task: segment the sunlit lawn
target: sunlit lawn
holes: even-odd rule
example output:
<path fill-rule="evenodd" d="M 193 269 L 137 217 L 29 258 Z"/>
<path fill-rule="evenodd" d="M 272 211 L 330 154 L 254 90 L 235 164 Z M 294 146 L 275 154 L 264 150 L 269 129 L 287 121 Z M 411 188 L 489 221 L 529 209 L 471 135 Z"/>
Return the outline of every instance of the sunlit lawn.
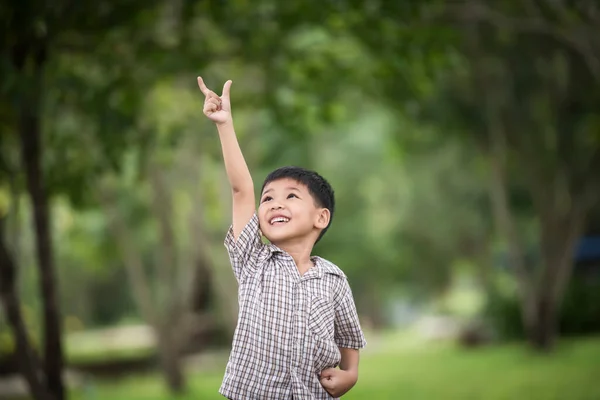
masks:
<path fill-rule="evenodd" d="M 600 399 L 600 338 L 564 341 L 553 356 L 533 355 L 521 345 L 507 345 L 468 351 L 441 345 L 408 344 L 394 335 L 374 344 L 372 349 L 362 355 L 360 380 L 357 385 L 344 399 L 410 399 L 418 400 L 453 399 L 470 400 L 480 399 L 585 400 Z M 158 374 L 125 379 L 117 382 L 97 383 L 73 397 L 80 399 L 140 400 L 169 399 Z M 189 372 L 190 393 L 180 399 L 208 400 L 222 398 L 217 392 L 222 376 L 224 364 L 223 360 L 213 364 L 207 372 Z"/>

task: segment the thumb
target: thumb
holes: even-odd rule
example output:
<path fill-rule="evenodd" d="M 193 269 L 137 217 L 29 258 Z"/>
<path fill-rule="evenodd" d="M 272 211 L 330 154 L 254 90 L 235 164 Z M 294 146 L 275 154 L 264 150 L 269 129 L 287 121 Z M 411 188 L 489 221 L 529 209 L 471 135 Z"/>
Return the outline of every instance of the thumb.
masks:
<path fill-rule="evenodd" d="M 230 96 L 230 89 L 232 82 L 233 81 L 229 80 L 225 82 L 223 89 L 222 95 L 221 97 L 229 98 Z"/>

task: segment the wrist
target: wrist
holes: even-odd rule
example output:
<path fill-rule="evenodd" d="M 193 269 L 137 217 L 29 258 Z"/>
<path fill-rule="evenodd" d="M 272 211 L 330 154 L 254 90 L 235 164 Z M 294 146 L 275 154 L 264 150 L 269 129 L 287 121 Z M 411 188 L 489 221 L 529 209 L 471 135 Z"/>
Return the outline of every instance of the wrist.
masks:
<path fill-rule="evenodd" d="M 216 125 L 218 130 L 233 128 L 233 122 L 232 118 L 230 118 L 222 122 L 216 122 L 215 125 Z"/>
<path fill-rule="evenodd" d="M 358 371 L 355 369 L 351 369 L 347 370 L 343 370 L 346 375 L 348 382 L 352 384 L 353 385 L 357 382 L 358 378 Z"/>

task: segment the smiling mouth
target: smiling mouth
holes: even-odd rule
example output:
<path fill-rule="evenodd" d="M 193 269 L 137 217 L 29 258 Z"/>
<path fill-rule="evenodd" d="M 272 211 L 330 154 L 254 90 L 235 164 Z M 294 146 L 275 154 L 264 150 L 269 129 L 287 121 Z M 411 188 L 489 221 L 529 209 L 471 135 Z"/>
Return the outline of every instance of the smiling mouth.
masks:
<path fill-rule="evenodd" d="M 270 224 L 273 225 L 279 225 L 287 223 L 289 220 L 289 218 L 283 217 L 275 217 L 270 220 Z"/>

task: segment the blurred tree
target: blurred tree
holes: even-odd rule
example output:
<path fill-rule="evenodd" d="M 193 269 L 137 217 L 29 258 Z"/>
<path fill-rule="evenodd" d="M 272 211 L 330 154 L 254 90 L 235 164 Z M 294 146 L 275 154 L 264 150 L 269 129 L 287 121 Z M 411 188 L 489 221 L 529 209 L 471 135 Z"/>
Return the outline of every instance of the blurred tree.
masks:
<path fill-rule="evenodd" d="M 63 2 L 54 3 L 49 8 L 45 3 L 33 0 L 16 3 L 2 3 L 2 43 L 5 84 L 2 89 L 2 99 L 9 99 L 4 104 L 9 115 L 14 115 L 14 131 L 20 142 L 22 165 L 28 193 L 32 203 L 37 244 L 38 263 L 40 272 L 40 287 L 43 298 L 44 341 L 44 364 L 46 395 L 40 392 L 39 387 L 35 390 L 33 382 L 29 381 L 33 395 L 37 398 L 49 397 L 59 400 L 66 396 L 62 379 L 63 361 L 61 330 L 50 223 L 49 198 L 54 185 L 48 184 L 48 176 L 44 168 L 43 113 L 44 93 L 46 86 L 44 80 L 48 66 L 57 56 L 66 52 L 92 52 L 110 28 L 132 23 L 141 15 L 148 17 L 157 3 L 133 2 L 107 5 Z M 17 338 L 16 342 L 22 342 L 23 338 Z M 8 303 L 14 308 L 18 304 Z"/>
<path fill-rule="evenodd" d="M 31 343 L 23 315 L 21 309 L 19 294 L 17 288 L 17 274 L 18 270 L 10 253 L 9 246 L 5 237 L 6 228 L 5 223 L 8 210 L 4 209 L 0 218 L 0 297 L 6 318 L 12 329 L 16 350 L 19 355 L 17 358 L 18 363 L 24 377 L 29 386 L 31 394 L 37 399 L 49 399 L 43 380 L 39 377 L 38 372 L 40 363 L 37 355 Z"/>
<path fill-rule="evenodd" d="M 500 234 L 507 243 L 521 298 L 524 325 L 532 345 L 540 349 L 552 349 L 557 327 L 557 315 L 565 288 L 571 275 L 573 247 L 582 231 L 588 212 L 599 196 L 595 173 L 600 167 L 600 144 L 596 111 L 599 107 L 598 62 L 599 47 L 597 25 L 594 21 L 598 12 L 598 4 L 557 3 L 546 1 L 521 3 L 501 2 L 493 6 L 477 1 L 447 4 L 439 2 L 399 3 L 368 7 L 364 2 L 353 2 L 353 12 L 364 11 L 367 18 L 357 20 L 350 27 L 366 44 L 381 63 L 382 92 L 401 109 L 429 111 L 421 114 L 427 123 L 439 126 L 442 132 L 457 132 L 480 146 L 490 158 L 490 199 Z M 536 265 L 527 265 L 523 250 L 526 240 L 515 219 L 515 208 L 508 197 L 515 186 L 528 192 L 538 224 L 536 239 L 540 241 L 541 259 Z"/>
<path fill-rule="evenodd" d="M 464 49 L 470 60 L 471 82 L 465 86 L 472 88 L 472 99 L 485 99 L 477 104 L 470 103 L 485 121 L 490 158 L 492 187 L 491 198 L 499 230 L 507 242 L 512 265 L 517 279 L 522 306 L 523 323 L 530 341 L 535 347 L 546 350 L 552 348 L 558 326 L 558 311 L 572 272 L 574 248 L 583 233 L 587 217 L 592 208 L 600 199 L 600 192 L 595 175 L 600 168 L 600 124 L 595 114 L 600 105 L 596 64 L 592 56 L 551 35 L 508 33 L 502 28 L 497 29 L 485 22 L 472 23 Z M 514 219 L 506 187 L 511 182 L 525 188 L 529 193 L 538 222 L 538 236 L 541 258 L 533 265 L 527 265 L 524 248 L 526 243 Z M 547 25 L 561 30 L 567 13 L 572 15 L 573 21 L 583 31 L 590 30 L 585 21 L 587 11 L 574 7 L 567 9 L 551 9 L 545 20 Z M 527 10 L 504 9 L 501 15 L 527 14 Z"/>

